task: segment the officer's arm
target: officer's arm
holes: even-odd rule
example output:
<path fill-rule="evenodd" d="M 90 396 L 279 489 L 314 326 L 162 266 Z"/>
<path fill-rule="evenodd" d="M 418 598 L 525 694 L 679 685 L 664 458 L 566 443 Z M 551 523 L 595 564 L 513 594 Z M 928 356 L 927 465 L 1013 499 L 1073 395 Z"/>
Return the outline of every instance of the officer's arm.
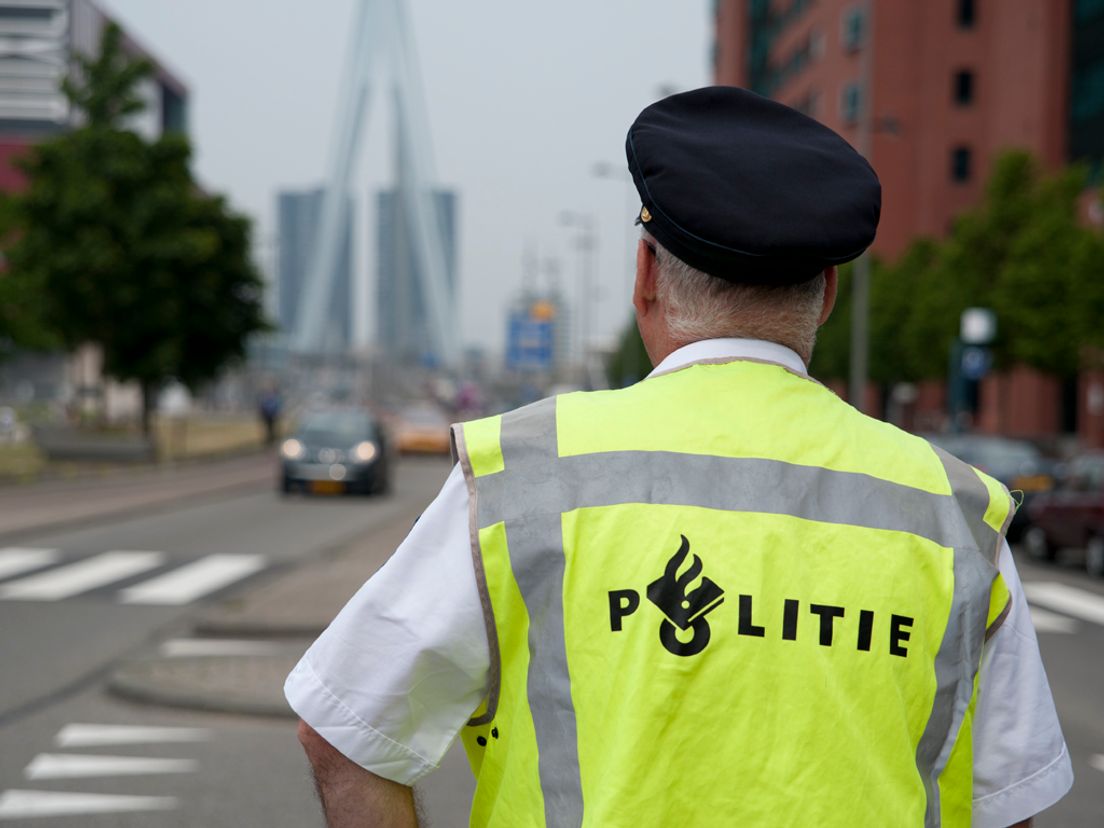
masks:
<path fill-rule="evenodd" d="M 359 826 L 379 826 L 383 828 L 417 828 L 417 820 L 412 789 L 371 773 L 350 760 L 333 747 L 305 722 L 299 721 L 298 736 L 313 769 L 317 789 L 329 828 L 355 828 Z"/>

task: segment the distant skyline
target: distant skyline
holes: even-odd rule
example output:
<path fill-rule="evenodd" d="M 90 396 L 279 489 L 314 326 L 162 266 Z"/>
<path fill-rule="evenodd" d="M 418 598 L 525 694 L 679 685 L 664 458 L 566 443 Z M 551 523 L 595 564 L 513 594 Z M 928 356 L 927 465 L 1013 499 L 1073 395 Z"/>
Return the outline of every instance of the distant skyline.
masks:
<path fill-rule="evenodd" d="M 409 0 L 432 131 L 432 142 L 440 186 L 457 190 L 461 341 L 502 352 L 507 304 L 521 286 L 527 250 L 559 263 L 541 271 L 554 272 L 572 304 L 576 300 L 579 269 L 578 231 L 560 223 L 563 211 L 594 214 L 599 232 L 599 302 L 590 311 L 594 335 L 609 339 L 629 320 L 631 222 L 637 205 L 624 165 L 624 136 L 633 117 L 666 89 L 690 89 L 710 82 L 711 3 L 609 0 L 600 4 L 574 0 L 531 6 L 505 0 L 478 0 L 462 4 L 431 0 Z M 195 149 L 197 175 L 206 188 L 226 193 L 235 207 L 255 219 L 258 251 L 270 270 L 275 259 L 277 190 L 315 187 L 324 180 L 355 0 L 266 0 L 264 4 L 202 0 L 99 0 L 136 38 L 188 84 L 191 92 L 190 130 Z M 372 285 L 365 315 L 374 334 L 375 193 L 390 186 L 391 120 L 383 98 L 371 101 L 364 157 L 350 189 L 357 202 L 356 267 L 367 268 Z M 595 177 L 595 165 L 607 165 L 607 179 Z"/>

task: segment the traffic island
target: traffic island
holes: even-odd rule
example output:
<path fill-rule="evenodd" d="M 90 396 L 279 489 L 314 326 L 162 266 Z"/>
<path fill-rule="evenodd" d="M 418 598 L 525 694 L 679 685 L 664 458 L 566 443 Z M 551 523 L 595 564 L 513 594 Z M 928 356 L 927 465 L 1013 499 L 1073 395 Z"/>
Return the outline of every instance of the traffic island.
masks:
<path fill-rule="evenodd" d="M 283 696 L 283 681 L 309 645 L 310 639 L 264 642 L 270 646 L 251 654 L 241 653 L 232 656 L 210 655 L 167 657 L 160 655 L 128 661 L 118 668 L 109 678 L 108 689 L 118 697 L 139 703 L 204 711 L 260 716 L 290 718 L 295 717 Z"/>

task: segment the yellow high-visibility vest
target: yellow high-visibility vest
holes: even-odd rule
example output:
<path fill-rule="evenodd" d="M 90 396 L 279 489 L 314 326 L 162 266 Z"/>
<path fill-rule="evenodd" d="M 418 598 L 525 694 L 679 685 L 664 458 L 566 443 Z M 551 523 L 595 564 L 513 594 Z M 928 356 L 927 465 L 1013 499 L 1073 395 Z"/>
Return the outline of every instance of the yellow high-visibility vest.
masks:
<path fill-rule="evenodd" d="M 474 556 L 493 657 L 488 698 L 461 735 L 478 782 L 470 821 L 479 826 L 921 826 L 969 825 L 972 799 L 972 725 L 982 644 L 1007 611 L 1010 598 L 995 565 L 1014 505 L 1003 485 L 922 440 L 859 413 L 816 382 L 769 363 L 734 361 L 692 365 L 619 391 L 569 394 L 453 429 L 471 495 Z"/>

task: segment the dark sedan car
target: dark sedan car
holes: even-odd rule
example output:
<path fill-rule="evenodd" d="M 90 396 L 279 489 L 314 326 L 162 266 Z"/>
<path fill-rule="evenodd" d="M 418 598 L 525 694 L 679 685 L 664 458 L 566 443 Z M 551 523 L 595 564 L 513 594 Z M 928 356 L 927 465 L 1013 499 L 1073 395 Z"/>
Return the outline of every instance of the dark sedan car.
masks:
<path fill-rule="evenodd" d="M 333 409 L 312 412 L 306 415 L 296 431 L 281 444 L 282 471 L 280 487 L 283 492 L 304 491 L 319 494 L 361 493 L 368 494 L 385 492 L 390 486 L 390 466 L 386 441 L 379 423 L 367 411 L 351 409 Z"/>
<path fill-rule="evenodd" d="M 1104 576 L 1104 453 L 1089 453 L 1072 460 L 1061 484 L 1053 491 L 1037 497 L 1031 505 L 1032 526 L 1024 535 L 1024 545 L 1031 556 L 1045 560 L 1054 560 L 1060 550 L 1067 549 L 1083 553 L 1086 569 L 1093 575 Z"/>
<path fill-rule="evenodd" d="M 927 435 L 931 442 L 1000 481 L 1011 491 L 1023 491 L 1023 503 L 1014 516 L 1007 533 L 1009 542 L 1016 542 L 1023 537 L 1030 524 L 1029 505 L 1036 496 L 1054 487 L 1052 465 L 1031 442 L 992 435 L 968 434 L 949 434 L 945 435 Z"/>

